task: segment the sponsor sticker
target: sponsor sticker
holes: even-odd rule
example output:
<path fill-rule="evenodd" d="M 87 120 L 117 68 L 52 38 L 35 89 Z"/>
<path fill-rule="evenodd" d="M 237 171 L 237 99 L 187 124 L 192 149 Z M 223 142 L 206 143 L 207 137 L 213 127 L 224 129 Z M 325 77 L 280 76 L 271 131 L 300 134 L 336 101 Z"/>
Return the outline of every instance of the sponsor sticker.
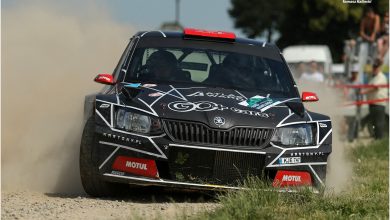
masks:
<path fill-rule="evenodd" d="M 239 95 L 229 94 L 219 93 L 207 92 L 205 93 L 201 91 L 198 91 L 188 95 L 186 96 L 191 97 L 196 97 L 203 96 L 219 98 L 230 99 L 234 99 L 238 101 L 244 101 L 245 99 L 245 98 Z"/>
<path fill-rule="evenodd" d="M 322 128 L 327 128 L 327 124 L 323 123 L 319 123 L 319 126 Z"/>
<path fill-rule="evenodd" d="M 285 158 L 281 158 L 277 159 L 279 160 L 279 164 L 292 164 L 301 163 L 301 157 L 283 157 Z"/>
<path fill-rule="evenodd" d="M 156 164 L 154 160 L 145 159 L 139 158 L 135 158 L 123 156 L 118 156 L 115 160 L 112 166 L 112 169 L 117 171 L 121 171 L 137 175 L 155 178 L 158 178 L 158 172 Z"/>
<path fill-rule="evenodd" d="M 297 186 L 312 185 L 312 181 L 311 178 L 310 173 L 301 171 L 296 171 L 278 170 L 274 179 L 273 183 L 273 187 L 278 187 L 293 186 Z"/>
<path fill-rule="evenodd" d="M 293 152 L 295 153 L 290 153 L 290 156 L 323 156 L 326 154 L 323 152 Z"/>
<path fill-rule="evenodd" d="M 168 108 L 173 111 L 180 112 L 181 112 L 201 111 L 202 112 L 207 111 L 222 110 L 227 109 L 229 108 L 219 104 L 217 104 L 213 102 L 205 101 L 192 102 L 184 101 L 175 101 L 177 102 L 172 102 L 168 104 Z"/>
<path fill-rule="evenodd" d="M 253 108 L 260 109 L 264 108 L 265 107 L 274 103 L 275 102 L 271 99 L 269 98 L 265 98 L 255 103 L 251 103 L 249 106 Z"/>
<path fill-rule="evenodd" d="M 261 112 L 246 110 L 238 109 L 234 107 L 231 107 L 230 110 L 236 113 L 248 115 L 261 117 L 265 118 L 269 118 L 270 116 L 270 114 L 265 113 Z"/>
<path fill-rule="evenodd" d="M 252 105 L 253 105 L 257 102 L 261 101 L 263 99 L 267 97 L 257 95 L 255 96 L 254 96 L 245 101 L 240 102 L 239 104 L 246 107 L 252 107 Z"/>
<path fill-rule="evenodd" d="M 312 96 L 307 96 L 305 97 L 307 101 L 308 100 L 316 100 L 317 98 L 317 97 L 310 95 Z"/>
<path fill-rule="evenodd" d="M 130 138 L 126 136 L 116 135 L 117 134 L 105 133 L 105 132 L 102 134 L 103 136 L 104 137 L 117 140 L 127 142 L 129 143 L 141 145 L 142 144 L 141 140 L 136 139 L 134 138 Z"/>
<path fill-rule="evenodd" d="M 187 95 L 188 97 L 192 97 L 192 96 L 196 97 L 200 96 L 204 96 L 204 93 L 200 91 Z"/>
<path fill-rule="evenodd" d="M 151 93 L 147 96 L 152 97 L 158 97 L 162 95 L 163 95 L 163 93 L 157 92 L 155 93 Z"/>
<path fill-rule="evenodd" d="M 158 86 L 155 84 L 145 84 L 141 86 L 144 87 L 148 88 Z"/>
<path fill-rule="evenodd" d="M 264 111 L 270 107 L 271 107 L 280 103 L 279 101 L 276 101 L 270 98 L 258 95 L 254 96 L 245 101 L 239 103 L 239 105 L 246 106 L 244 107 L 249 107 L 257 109 L 261 111 Z"/>
<path fill-rule="evenodd" d="M 109 77 L 105 76 L 99 76 L 98 80 L 111 81 L 111 79 Z"/>
<path fill-rule="evenodd" d="M 221 111 L 230 109 L 233 112 L 240 114 L 269 118 L 270 116 L 269 114 L 261 112 L 247 110 L 243 110 L 232 107 L 229 108 L 220 104 L 214 103 L 215 102 L 203 101 L 194 102 L 184 101 L 176 101 L 168 104 L 168 108 L 173 111 L 180 112 L 186 112 L 197 111 L 201 112 L 208 111 L 213 111 L 217 110 Z"/>
<path fill-rule="evenodd" d="M 125 87 L 136 88 L 140 87 L 141 83 L 128 83 L 130 84 L 126 84 Z"/>
<path fill-rule="evenodd" d="M 106 108 L 110 107 L 110 105 L 106 103 L 102 104 L 98 107 L 101 108 Z"/>
<path fill-rule="evenodd" d="M 111 174 L 122 176 L 124 176 L 125 173 L 124 172 L 116 171 L 112 171 Z"/>

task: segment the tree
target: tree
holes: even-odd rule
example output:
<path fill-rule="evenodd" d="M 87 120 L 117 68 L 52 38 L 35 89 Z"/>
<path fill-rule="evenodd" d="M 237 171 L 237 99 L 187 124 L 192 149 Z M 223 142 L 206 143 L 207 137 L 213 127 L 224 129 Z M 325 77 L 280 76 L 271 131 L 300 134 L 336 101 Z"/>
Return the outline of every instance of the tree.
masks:
<path fill-rule="evenodd" d="M 282 21 L 283 15 L 279 12 L 285 10 L 287 5 L 284 0 L 261 1 L 255 0 L 231 0 L 233 7 L 229 10 L 229 14 L 234 18 L 235 22 L 235 27 L 240 28 L 248 37 L 253 38 L 266 35 L 267 41 L 271 42 L 273 34 L 278 23 Z"/>
<path fill-rule="evenodd" d="M 276 43 L 282 48 L 289 45 L 298 44 L 325 44 L 330 47 L 334 60 L 338 60 L 342 53 L 344 40 L 357 36 L 359 25 L 364 9 L 368 4 L 346 4 L 341 0 L 275 0 L 271 1 L 267 0 L 231 0 L 232 6 L 229 12 L 233 19 L 236 27 L 242 29 L 247 36 L 252 38 L 262 36 L 268 33 L 269 40 L 272 39 L 269 35 L 276 31 L 279 32 L 280 36 Z M 372 2 L 371 6 L 377 11 L 382 14 L 388 9 L 388 0 L 378 0 Z"/>

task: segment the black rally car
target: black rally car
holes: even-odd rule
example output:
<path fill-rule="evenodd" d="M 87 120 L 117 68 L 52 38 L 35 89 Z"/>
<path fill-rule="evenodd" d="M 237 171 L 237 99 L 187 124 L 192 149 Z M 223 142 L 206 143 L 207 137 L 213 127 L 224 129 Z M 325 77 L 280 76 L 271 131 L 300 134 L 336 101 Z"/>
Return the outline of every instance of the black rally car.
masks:
<path fill-rule="evenodd" d="M 93 196 L 107 196 L 116 194 L 132 185 L 155 185 L 169 187 L 214 190 L 218 189 L 241 188 L 239 183 L 249 176 L 257 176 L 279 188 L 306 185 L 318 187 L 323 185 L 326 174 L 327 158 L 331 152 L 332 138 L 332 129 L 330 117 L 307 111 L 302 102 L 318 101 L 317 95 L 304 91 L 301 98 L 285 61 L 278 48 L 274 44 L 247 39 L 236 38 L 233 33 L 192 29 L 186 29 L 182 32 L 163 32 L 159 31 L 141 32 L 132 37 L 113 74 L 99 74 L 94 81 L 107 85 L 99 93 L 87 96 L 85 100 L 85 116 L 86 122 L 82 139 L 80 155 L 80 168 L 82 183 L 86 192 Z"/>

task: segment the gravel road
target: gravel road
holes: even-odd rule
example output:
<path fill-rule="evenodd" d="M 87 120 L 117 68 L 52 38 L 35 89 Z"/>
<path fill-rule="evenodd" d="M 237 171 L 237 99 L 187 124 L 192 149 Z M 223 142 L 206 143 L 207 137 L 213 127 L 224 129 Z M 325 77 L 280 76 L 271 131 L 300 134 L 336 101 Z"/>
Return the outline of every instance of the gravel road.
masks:
<path fill-rule="evenodd" d="M 43 193 L 28 191 L 3 191 L 1 194 L 1 219 L 99 219 L 168 219 L 183 218 L 205 211 L 215 209 L 218 205 L 212 197 L 196 193 L 170 192 L 154 191 L 145 193 L 141 192 L 120 198 L 102 199 L 91 198 L 85 195 L 72 195 Z"/>

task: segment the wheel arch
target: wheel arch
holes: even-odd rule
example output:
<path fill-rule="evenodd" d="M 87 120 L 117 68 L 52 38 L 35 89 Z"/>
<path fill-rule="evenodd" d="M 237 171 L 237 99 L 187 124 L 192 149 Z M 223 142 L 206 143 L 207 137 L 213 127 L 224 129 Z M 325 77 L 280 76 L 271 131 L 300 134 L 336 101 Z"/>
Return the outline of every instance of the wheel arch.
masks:
<path fill-rule="evenodd" d="M 95 110 L 94 112 L 95 106 L 95 101 L 97 93 L 93 93 L 95 94 L 90 94 L 85 96 L 84 103 L 84 114 L 83 119 L 84 123 L 93 115 L 95 114 Z"/>

